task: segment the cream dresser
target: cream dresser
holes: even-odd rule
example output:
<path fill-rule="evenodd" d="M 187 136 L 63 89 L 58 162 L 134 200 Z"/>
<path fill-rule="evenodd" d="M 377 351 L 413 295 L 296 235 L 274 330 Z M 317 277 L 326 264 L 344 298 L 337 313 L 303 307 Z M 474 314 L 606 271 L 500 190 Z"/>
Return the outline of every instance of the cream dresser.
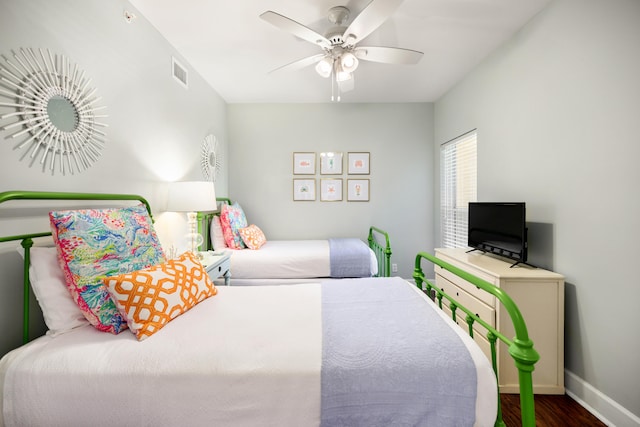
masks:
<path fill-rule="evenodd" d="M 436 257 L 486 281 L 506 291 L 518 306 L 526 322 L 529 336 L 540 356 L 533 373 L 533 382 L 534 394 L 564 394 L 564 276 L 543 269 L 533 268 L 522 264 L 509 268 L 513 263 L 477 251 L 467 253 L 467 249 L 435 249 Z M 475 286 L 438 266 L 435 266 L 435 284 L 490 324 L 494 326 L 508 338 L 514 338 L 515 333 L 508 315 L 502 306 L 496 303 L 495 297 L 482 291 Z M 500 341 L 497 358 L 501 391 L 507 393 L 518 393 L 518 377 L 516 369 L 505 345 Z M 490 349 L 484 328 L 479 325 L 474 325 L 474 338 L 490 360 Z M 456 321 L 462 328 L 468 329 L 463 312 Z M 445 310 L 450 314 L 447 306 Z"/>

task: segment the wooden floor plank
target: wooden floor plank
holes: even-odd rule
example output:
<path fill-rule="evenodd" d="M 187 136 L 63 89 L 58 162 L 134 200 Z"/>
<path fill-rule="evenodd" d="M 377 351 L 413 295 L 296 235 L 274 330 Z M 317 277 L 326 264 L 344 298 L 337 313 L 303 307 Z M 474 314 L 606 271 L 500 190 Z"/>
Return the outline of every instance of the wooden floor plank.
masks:
<path fill-rule="evenodd" d="M 606 425 L 583 407 L 567 395 L 535 395 L 535 401 L 536 423 L 537 427 L 606 427 Z M 521 426 L 519 394 L 501 394 L 501 399 L 503 414 L 503 419 L 508 427 Z"/>

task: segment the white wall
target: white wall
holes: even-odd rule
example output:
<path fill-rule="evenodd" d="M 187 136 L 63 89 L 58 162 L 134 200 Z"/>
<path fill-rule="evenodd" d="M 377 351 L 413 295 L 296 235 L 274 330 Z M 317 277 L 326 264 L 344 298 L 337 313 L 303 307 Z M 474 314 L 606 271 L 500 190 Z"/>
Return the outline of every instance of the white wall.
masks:
<path fill-rule="evenodd" d="M 435 145 L 440 144 L 470 129 L 478 128 L 478 200 L 526 201 L 528 220 L 546 226 L 551 242 L 539 256 L 553 269 L 566 276 L 566 368 L 569 372 L 567 389 L 617 425 L 640 425 L 640 365 L 637 361 L 640 348 L 637 308 L 640 297 L 636 268 L 640 217 L 640 169 L 637 165 L 640 149 L 637 126 L 640 108 L 640 2 L 633 0 L 559 0 L 553 2 L 527 26 L 435 104 Z M 541 251 L 532 243 L 531 252 Z"/>
<path fill-rule="evenodd" d="M 233 104 L 228 107 L 230 150 L 229 190 L 231 198 L 240 202 L 247 214 L 249 220 L 263 229 L 267 238 L 278 239 L 353 237 L 366 239 L 369 226 L 374 225 L 389 232 L 393 251 L 392 262 L 398 264 L 398 275 L 411 279 L 414 257 L 419 250 L 432 250 L 434 243 L 432 229 L 433 215 L 432 198 L 433 104 Z M 342 151 L 345 157 L 349 151 L 371 152 L 371 176 L 356 176 L 356 178 L 370 178 L 370 202 L 347 202 L 345 193 L 342 202 L 321 202 L 318 195 L 316 202 L 293 202 L 292 197 L 292 152 L 319 152 L 327 151 Z M 345 170 L 341 178 L 347 180 L 345 160 Z M 316 180 L 328 176 L 315 174 Z"/>
<path fill-rule="evenodd" d="M 20 160 L 25 150 L 14 150 L 15 140 L 7 138 L 13 131 L 0 131 L 0 191 L 19 190 L 136 193 L 146 197 L 154 210 L 158 232 L 167 237 L 169 227 L 162 227 L 169 214 L 158 215 L 165 208 L 166 182 L 170 181 L 203 179 L 200 169 L 200 145 L 207 133 L 214 133 L 222 143 L 223 157 L 227 157 L 226 104 L 218 94 L 198 75 L 190 69 L 190 85 L 187 91 L 177 84 L 171 76 L 171 57 L 178 54 L 141 15 L 132 23 L 128 25 L 122 17 L 125 10 L 136 12 L 127 1 L 119 0 L 1 0 L 0 5 L 0 55 L 11 56 L 11 50 L 20 48 L 49 49 L 55 54 L 63 54 L 84 71 L 102 99 L 99 105 L 106 105 L 107 142 L 100 158 L 89 170 L 71 175 L 43 173 L 37 163 L 31 168 L 28 161 Z M 0 323 L 3 333 L 0 343 L 0 355 L 19 342 L 21 263 L 15 250 L 15 244 L 0 245 Z M 27 231 L 14 229 L 8 220 L 15 212 L 0 211 L 0 236 Z M 227 194 L 227 176 L 225 163 L 216 185 L 218 194 Z M 12 107 L 0 107 L 0 115 L 15 111 Z M 46 230 L 49 226 L 44 218 L 36 220 Z M 8 98 L 0 97 L 0 102 L 10 102 Z M 9 120 L 0 120 L 0 126 L 7 124 Z M 188 65 L 181 57 L 177 56 L 183 65 Z"/>

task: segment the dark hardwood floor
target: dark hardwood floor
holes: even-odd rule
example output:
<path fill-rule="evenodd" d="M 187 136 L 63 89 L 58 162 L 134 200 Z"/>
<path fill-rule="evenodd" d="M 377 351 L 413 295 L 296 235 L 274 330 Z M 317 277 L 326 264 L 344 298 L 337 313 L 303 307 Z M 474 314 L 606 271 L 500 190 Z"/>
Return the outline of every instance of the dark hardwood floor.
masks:
<path fill-rule="evenodd" d="M 535 395 L 536 426 L 541 427 L 605 427 L 607 426 L 575 401 L 566 395 Z M 503 415 L 503 419 L 508 427 L 520 426 L 520 408 L 519 395 L 515 394 L 501 394 L 501 399 Z"/>

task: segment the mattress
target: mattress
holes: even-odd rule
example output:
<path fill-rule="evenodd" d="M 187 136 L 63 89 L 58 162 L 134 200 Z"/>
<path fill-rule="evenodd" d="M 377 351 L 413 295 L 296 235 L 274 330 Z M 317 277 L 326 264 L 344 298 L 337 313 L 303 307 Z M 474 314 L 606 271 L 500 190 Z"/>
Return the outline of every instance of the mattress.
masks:
<path fill-rule="evenodd" d="M 37 425 L 59 426 L 184 425 L 187 418 L 190 426 L 319 426 L 321 421 L 322 333 L 321 286 L 318 282 L 288 286 L 237 287 L 219 287 L 217 295 L 203 302 L 165 326 L 162 331 L 142 342 L 126 331 L 117 335 L 100 332 L 88 325 L 56 337 L 44 336 L 11 352 L 0 361 L 0 392 L 3 397 L 0 426 Z M 496 416 L 497 392 L 494 375 L 488 360 L 473 341 L 411 284 L 401 281 L 425 300 L 425 310 L 435 310 L 459 336 L 475 365 L 477 377 L 476 426 L 493 425 Z"/>
<path fill-rule="evenodd" d="M 235 279 L 311 279 L 331 277 L 331 265 L 329 245 L 329 240 L 274 240 L 266 242 L 259 250 L 228 250 L 231 254 L 231 270 L 232 284 L 240 284 Z M 370 276 L 377 274 L 378 264 L 374 253 L 370 248 Z"/>

